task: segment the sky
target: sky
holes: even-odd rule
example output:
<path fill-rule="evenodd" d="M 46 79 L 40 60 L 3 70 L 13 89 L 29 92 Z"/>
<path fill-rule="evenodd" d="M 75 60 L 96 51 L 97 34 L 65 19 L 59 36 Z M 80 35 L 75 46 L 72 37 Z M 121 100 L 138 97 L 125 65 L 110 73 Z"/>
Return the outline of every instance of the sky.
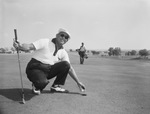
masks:
<path fill-rule="evenodd" d="M 67 49 L 78 49 L 81 45 L 82 42 L 84 42 L 86 48 L 90 50 L 91 49 L 101 50 L 102 49 L 108 49 L 111 47 L 119 47 L 122 49 L 150 49 L 150 0 L 0 0 L 0 47 L 11 47 L 14 36 L 14 29 L 17 29 L 17 33 L 20 43 L 31 43 L 39 39 L 44 38 L 54 38 L 59 29 L 62 28 L 66 30 L 70 33 L 71 39 L 63 46 Z"/>

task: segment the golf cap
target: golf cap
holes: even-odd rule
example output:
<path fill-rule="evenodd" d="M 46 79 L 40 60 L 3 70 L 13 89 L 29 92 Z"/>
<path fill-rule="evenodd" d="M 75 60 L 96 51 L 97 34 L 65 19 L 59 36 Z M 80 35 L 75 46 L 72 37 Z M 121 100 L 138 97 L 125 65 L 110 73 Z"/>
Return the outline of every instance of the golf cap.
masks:
<path fill-rule="evenodd" d="M 60 28 L 58 31 L 58 35 L 60 33 L 66 33 L 67 34 L 69 39 L 70 39 L 70 35 L 69 32 L 64 29 Z"/>

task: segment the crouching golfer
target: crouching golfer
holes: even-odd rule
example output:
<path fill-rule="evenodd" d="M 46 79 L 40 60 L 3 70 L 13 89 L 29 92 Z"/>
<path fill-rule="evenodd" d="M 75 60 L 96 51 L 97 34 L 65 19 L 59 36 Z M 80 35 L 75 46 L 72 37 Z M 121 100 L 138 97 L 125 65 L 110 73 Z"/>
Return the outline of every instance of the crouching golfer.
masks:
<path fill-rule="evenodd" d="M 27 51 L 34 50 L 33 55 L 31 59 L 27 65 L 26 70 L 27 77 L 32 83 L 32 89 L 33 93 L 38 94 L 40 94 L 42 90 L 46 87 L 49 82 L 49 80 L 55 77 L 56 77 L 50 89 L 52 93 L 53 92 L 67 92 L 69 91 L 61 87 L 65 84 L 65 82 L 68 74 L 69 74 L 77 84 L 81 91 L 85 89 L 85 87 L 79 80 L 77 76 L 75 71 L 71 65 L 70 62 L 68 55 L 68 54 L 63 47 L 63 46 L 70 38 L 70 34 L 63 29 L 60 29 L 56 35 L 56 37 L 52 39 L 41 39 L 29 44 L 23 43 L 24 44 L 20 44 L 19 42 L 14 41 L 13 45 L 16 49 L 17 48 L 22 51 Z"/>

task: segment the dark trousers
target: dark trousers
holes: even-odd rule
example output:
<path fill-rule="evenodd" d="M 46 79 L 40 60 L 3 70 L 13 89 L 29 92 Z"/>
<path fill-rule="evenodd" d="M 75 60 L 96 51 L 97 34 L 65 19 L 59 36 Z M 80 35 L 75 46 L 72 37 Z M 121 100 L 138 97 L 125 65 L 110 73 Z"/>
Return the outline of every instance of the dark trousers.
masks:
<path fill-rule="evenodd" d="M 85 55 L 85 52 L 83 51 L 79 51 L 80 59 L 80 64 L 83 64 Z"/>
<path fill-rule="evenodd" d="M 28 64 L 26 68 L 26 73 L 28 78 L 34 85 L 37 89 L 43 90 L 49 82 L 48 80 L 53 78 L 56 77 L 56 78 L 53 84 L 54 85 L 58 84 L 59 85 L 64 85 L 65 83 L 66 78 L 68 74 L 69 68 L 70 70 L 70 65 L 67 61 L 63 61 L 58 63 L 56 63 L 53 65 L 49 65 L 41 63 L 41 62 L 34 59 L 31 59 L 31 60 Z"/>
<path fill-rule="evenodd" d="M 79 51 L 79 54 L 81 58 L 84 58 L 85 54 L 85 52 L 83 51 Z"/>

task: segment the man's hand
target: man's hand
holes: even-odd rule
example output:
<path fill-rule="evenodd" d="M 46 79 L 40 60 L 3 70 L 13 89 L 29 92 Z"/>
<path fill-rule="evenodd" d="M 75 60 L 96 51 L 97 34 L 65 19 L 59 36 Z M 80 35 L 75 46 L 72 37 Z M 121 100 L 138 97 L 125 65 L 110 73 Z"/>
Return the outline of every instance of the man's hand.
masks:
<path fill-rule="evenodd" d="M 85 91 L 85 87 L 84 84 L 83 84 L 80 82 L 77 84 L 81 92 L 84 92 Z"/>
<path fill-rule="evenodd" d="M 13 40 L 13 45 L 17 50 L 19 48 L 20 44 L 19 42 L 14 39 Z"/>

